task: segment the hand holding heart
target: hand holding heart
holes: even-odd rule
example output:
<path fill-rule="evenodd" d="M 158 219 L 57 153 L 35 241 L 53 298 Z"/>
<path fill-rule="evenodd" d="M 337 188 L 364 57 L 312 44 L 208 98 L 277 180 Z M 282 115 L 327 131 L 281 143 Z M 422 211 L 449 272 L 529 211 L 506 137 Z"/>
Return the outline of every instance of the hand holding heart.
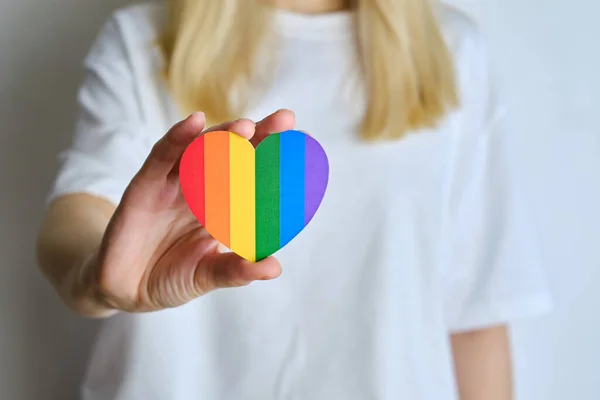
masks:
<path fill-rule="evenodd" d="M 219 125 L 205 130 L 205 116 L 201 113 L 196 113 L 172 127 L 168 133 L 156 143 L 141 169 L 131 181 L 105 232 L 101 246 L 94 258 L 86 264 L 98 284 L 103 302 L 112 308 L 132 312 L 144 312 L 179 306 L 218 288 L 244 286 L 256 280 L 274 279 L 282 273 L 278 260 L 272 257 L 253 263 L 233 253 L 221 253 L 218 249 L 218 243 L 200 223 L 186 202 L 180 187 L 179 166 L 183 153 L 196 138 L 209 132 L 224 131 L 234 132 L 255 145 L 270 134 L 294 129 L 295 121 L 293 113 L 287 110 L 281 110 L 256 123 L 244 119 Z"/>

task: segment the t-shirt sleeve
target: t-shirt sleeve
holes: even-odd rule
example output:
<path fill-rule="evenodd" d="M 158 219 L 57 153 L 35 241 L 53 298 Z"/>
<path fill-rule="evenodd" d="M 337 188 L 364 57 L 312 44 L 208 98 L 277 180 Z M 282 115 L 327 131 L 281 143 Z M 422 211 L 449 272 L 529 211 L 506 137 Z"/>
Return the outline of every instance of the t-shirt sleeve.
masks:
<path fill-rule="evenodd" d="M 60 154 L 61 167 L 46 202 L 49 202 L 63 195 L 77 193 L 86 193 L 109 200 L 116 205 L 133 177 L 142 165 L 145 157 L 143 142 L 141 138 L 143 123 L 136 95 L 134 81 L 124 42 L 117 19 L 113 16 L 104 25 L 84 61 L 84 73 L 77 97 L 77 117 L 73 138 L 69 147 Z"/>
<path fill-rule="evenodd" d="M 548 312 L 551 308 L 551 298 L 547 284 L 537 235 L 518 180 L 508 159 L 505 122 L 506 111 L 500 104 L 497 93 L 493 86 L 485 43 L 481 35 L 474 32 L 464 46 L 458 67 L 461 74 L 462 105 L 453 142 L 446 199 L 443 247 L 443 267 L 445 294 L 445 315 L 448 328 L 451 332 L 467 331 L 510 322 L 514 319 Z"/>

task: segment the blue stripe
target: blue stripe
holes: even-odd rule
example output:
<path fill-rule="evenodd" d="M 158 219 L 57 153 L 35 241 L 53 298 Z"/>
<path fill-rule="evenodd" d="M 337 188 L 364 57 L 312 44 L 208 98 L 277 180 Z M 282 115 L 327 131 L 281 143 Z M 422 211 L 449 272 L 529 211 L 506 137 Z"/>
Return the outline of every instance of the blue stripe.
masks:
<path fill-rule="evenodd" d="M 305 134 L 297 131 L 288 131 L 280 134 L 280 245 L 282 247 L 289 243 L 304 227 L 305 189 L 304 185 L 305 167 Z"/>

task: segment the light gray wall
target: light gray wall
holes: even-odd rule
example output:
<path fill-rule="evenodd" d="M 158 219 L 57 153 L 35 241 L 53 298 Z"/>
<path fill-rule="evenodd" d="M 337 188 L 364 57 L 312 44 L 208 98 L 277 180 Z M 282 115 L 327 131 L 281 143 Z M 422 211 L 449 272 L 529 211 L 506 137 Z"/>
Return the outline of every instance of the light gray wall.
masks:
<path fill-rule="evenodd" d="M 552 285 L 557 295 L 558 307 L 553 316 L 517 324 L 514 329 L 519 400 L 566 400 L 596 400 L 600 398 L 600 339 L 600 289 L 600 197 L 600 101 L 595 97 L 600 91 L 600 53 L 595 38 L 600 37 L 600 7 L 595 0 L 490 0 L 470 1 L 452 0 L 479 19 L 488 34 L 507 101 L 513 110 L 514 159 L 521 164 L 528 192 L 535 206 L 535 216 L 542 227 L 542 238 Z M 10 400 L 73 400 L 98 323 L 75 318 L 62 308 L 34 267 L 33 241 L 40 218 L 43 200 L 57 168 L 56 153 L 68 144 L 74 116 L 74 99 L 80 76 L 80 63 L 100 25 L 112 9 L 126 3 L 122 0 L 85 1 L 77 0 L 0 0 L 0 398 Z"/>
<path fill-rule="evenodd" d="M 75 95 L 80 76 L 81 60 L 102 23 L 113 8 L 126 3 L 118 0 L 87 1 L 75 0 L 0 0 L 0 400 L 67 400 L 76 398 L 78 381 L 97 326 L 95 322 L 78 320 L 63 309 L 34 267 L 33 239 L 40 220 L 43 201 L 57 168 L 56 153 L 68 144 L 74 118 Z"/>
<path fill-rule="evenodd" d="M 507 101 L 513 114 L 511 120 L 515 161 L 520 163 L 529 194 L 534 206 L 534 213 L 541 226 L 541 237 L 551 283 L 556 297 L 556 311 L 551 317 L 516 324 L 514 331 L 517 373 L 518 400 L 600 400 L 600 217 L 600 76 L 599 25 L 600 5 L 597 0 L 452 0 L 479 19 L 487 32 Z"/>

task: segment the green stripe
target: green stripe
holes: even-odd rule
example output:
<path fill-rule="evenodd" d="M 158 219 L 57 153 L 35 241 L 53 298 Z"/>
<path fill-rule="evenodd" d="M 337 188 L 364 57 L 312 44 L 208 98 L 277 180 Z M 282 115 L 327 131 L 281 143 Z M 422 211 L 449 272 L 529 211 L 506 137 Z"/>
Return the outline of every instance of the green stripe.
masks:
<path fill-rule="evenodd" d="M 259 261 L 269 256 L 277 251 L 280 247 L 280 223 L 279 219 L 280 211 L 280 189 L 279 185 L 280 169 L 280 142 L 279 135 L 271 135 L 261 142 L 256 151 L 256 254 L 256 259 Z"/>

